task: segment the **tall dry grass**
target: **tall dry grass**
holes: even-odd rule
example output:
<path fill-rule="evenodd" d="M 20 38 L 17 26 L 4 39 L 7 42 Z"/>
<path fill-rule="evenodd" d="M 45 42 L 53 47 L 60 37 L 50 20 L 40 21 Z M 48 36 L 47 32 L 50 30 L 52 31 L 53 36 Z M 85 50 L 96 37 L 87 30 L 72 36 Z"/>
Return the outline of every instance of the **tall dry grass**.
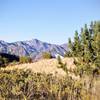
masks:
<path fill-rule="evenodd" d="M 61 68 L 57 68 L 58 64 L 58 63 L 57 59 L 43 59 L 37 62 L 32 63 L 22 64 L 12 66 L 8 66 L 3 70 L 9 70 L 18 69 L 22 69 L 27 70 L 25 69 L 30 69 L 35 73 L 39 72 L 40 73 L 44 73 L 49 74 L 50 73 L 55 74 L 55 73 L 59 75 L 65 75 L 66 74 Z M 74 59 L 73 61 L 73 58 L 63 58 L 62 61 L 64 63 L 66 63 L 68 69 L 72 69 L 76 66 L 73 64 Z"/>

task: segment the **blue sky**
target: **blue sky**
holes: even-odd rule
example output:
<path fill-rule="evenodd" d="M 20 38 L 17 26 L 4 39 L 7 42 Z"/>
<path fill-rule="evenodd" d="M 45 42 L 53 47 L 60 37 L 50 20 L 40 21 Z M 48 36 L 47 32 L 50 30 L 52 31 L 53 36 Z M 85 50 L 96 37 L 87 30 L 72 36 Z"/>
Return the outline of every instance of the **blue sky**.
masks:
<path fill-rule="evenodd" d="M 77 30 L 79 31 L 82 26 L 84 26 L 85 23 L 89 24 L 92 21 L 96 20 L 100 20 L 100 0 L 0 0 L 0 40 L 11 42 L 22 40 L 30 40 L 36 38 L 43 41 L 52 43 L 61 44 L 66 43 L 69 37 L 71 37 L 71 39 L 74 35 L 74 31 Z"/>

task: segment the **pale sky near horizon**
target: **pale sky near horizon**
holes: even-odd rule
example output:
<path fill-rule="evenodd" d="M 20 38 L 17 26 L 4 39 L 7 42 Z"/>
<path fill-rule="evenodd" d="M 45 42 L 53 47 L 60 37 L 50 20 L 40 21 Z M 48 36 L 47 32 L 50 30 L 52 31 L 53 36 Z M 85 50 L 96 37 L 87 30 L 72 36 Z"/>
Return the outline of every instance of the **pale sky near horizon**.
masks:
<path fill-rule="evenodd" d="M 76 30 L 80 31 L 80 28 L 84 26 L 85 23 L 89 24 L 91 21 L 100 20 L 100 0 L 0 0 L 0 40 L 3 40 L 8 42 L 12 42 L 26 40 L 30 40 L 35 38 L 40 40 L 43 41 L 52 43 L 61 44 L 66 43 L 69 37 L 71 37 L 71 39 L 74 35 L 74 31 Z"/>

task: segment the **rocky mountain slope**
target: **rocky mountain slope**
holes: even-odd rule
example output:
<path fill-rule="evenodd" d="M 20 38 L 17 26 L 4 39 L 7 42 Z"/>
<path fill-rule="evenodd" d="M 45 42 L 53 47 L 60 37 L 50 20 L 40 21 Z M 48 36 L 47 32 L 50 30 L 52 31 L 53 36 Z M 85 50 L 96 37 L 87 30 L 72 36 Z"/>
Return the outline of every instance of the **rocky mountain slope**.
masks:
<path fill-rule="evenodd" d="M 38 58 L 36 59 L 40 58 L 43 52 L 50 52 L 53 57 L 54 57 L 58 54 L 62 55 L 63 57 L 64 55 L 68 49 L 67 44 L 60 45 L 52 44 L 44 42 L 41 41 L 36 39 L 31 39 L 33 40 L 25 41 L 21 41 L 10 43 L 6 42 L 1 40 L 0 43 L 0 53 L 4 53 L 13 54 L 19 56 L 29 56 L 33 58 Z"/>

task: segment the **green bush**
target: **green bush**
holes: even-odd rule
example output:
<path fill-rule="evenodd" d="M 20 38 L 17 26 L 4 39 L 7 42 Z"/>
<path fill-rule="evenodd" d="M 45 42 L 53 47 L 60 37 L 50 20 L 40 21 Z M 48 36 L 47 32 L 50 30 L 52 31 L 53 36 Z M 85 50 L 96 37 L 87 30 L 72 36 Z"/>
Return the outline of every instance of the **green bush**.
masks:
<path fill-rule="evenodd" d="M 25 56 L 24 57 L 20 57 L 19 62 L 22 63 L 31 63 L 32 61 L 33 60 L 29 57 Z"/>
<path fill-rule="evenodd" d="M 60 56 L 57 57 L 58 65 L 58 66 L 56 67 L 61 68 L 68 74 L 67 64 L 62 62 L 62 60 Z"/>
<path fill-rule="evenodd" d="M 3 57 L 0 56 L 0 65 L 1 67 L 5 67 L 9 62 L 7 58 Z"/>
<path fill-rule="evenodd" d="M 52 58 L 51 54 L 48 52 L 43 52 L 43 57 L 44 59 L 48 59 Z"/>

